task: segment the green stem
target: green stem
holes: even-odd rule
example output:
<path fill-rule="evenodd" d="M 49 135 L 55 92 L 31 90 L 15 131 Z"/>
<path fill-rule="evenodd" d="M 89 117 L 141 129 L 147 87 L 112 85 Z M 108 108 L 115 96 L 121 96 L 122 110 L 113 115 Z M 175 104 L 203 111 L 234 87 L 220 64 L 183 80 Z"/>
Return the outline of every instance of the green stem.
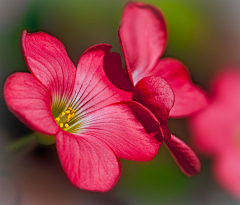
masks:
<path fill-rule="evenodd" d="M 30 143 L 31 142 L 36 141 L 36 137 L 34 133 L 31 134 L 23 137 L 22 137 L 11 142 L 5 147 L 3 148 L 3 152 L 11 152 L 21 148 L 22 147 Z"/>

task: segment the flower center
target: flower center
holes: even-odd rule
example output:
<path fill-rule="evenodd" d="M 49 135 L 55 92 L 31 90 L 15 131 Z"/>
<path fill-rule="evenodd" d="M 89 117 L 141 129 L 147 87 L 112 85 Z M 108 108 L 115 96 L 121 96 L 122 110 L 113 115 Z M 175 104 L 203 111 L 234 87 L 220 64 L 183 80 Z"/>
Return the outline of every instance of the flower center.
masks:
<path fill-rule="evenodd" d="M 71 123 L 71 121 L 73 118 L 75 114 L 74 108 L 73 110 L 71 107 L 68 107 L 68 109 L 60 114 L 59 116 L 55 118 L 56 123 L 60 126 L 59 127 L 65 130 L 67 130 L 69 127 L 69 123 Z"/>
<path fill-rule="evenodd" d="M 57 123 L 60 128 L 70 133 L 80 133 L 85 125 L 87 123 L 86 122 L 83 117 L 83 115 L 80 110 L 80 109 L 74 101 L 68 102 L 66 100 L 62 99 L 54 99 L 51 106 L 51 110 L 56 123 Z"/>

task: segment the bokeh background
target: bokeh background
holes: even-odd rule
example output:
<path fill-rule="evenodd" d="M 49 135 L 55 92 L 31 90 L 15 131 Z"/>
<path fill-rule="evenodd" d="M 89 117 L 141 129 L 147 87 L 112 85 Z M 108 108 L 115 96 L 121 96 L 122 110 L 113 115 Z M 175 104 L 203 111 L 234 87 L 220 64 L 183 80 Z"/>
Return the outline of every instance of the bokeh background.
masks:
<path fill-rule="evenodd" d="M 98 43 L 107 43 L 113 46 L 112 51 L 121 52 L 117 33 L 123 7 L 127 0 L 0 0 L 0 134 L 0 205 L 7 205 L 98 205 L 124 205 L 195 204 L 218 204 L 240 204 L 240 202 L 218 185 L 214 178 L 211 168 L 212 160 L 199 155 L 202 163 L 202 171 L 199 175 L 189 178 L 181 172 L 163 145 L 154 160 L 144 163 L 121 160 L 122 168 L 122 175 L 118 183 L 109 193 L 95 193 L 77 189 L 70 182 L 65 175 L 58 160 L 55 146 L 41 146 L 32 141 L 22 148 L 15 151 L 4 152 L 5 148 L 11 141 L 31 133 L 31 131 L 9 112 L 5 104 L 2 92 L 5 79 L 12 73 L 18 71 L 28 72 L 21 50 L 21 35 L 24 29 L 29 32 L 44 31 L 56 37 L 63 42 L 71 59 L 76 65 L 81 54 L 89 47 Z M 153 4 L 162 10 L 166 18 L 169 34 L 169 39 L 164 56 L 177 58 L 186 64 L 191 74 L 193 81 L 207 90 L 210 79 L 218 70 L 231 65 L 240 66 L 240 0 L 145 0 L 144 2 Z M 191 138 L 187 126 L 187 119 L 169 120 L 170 131 L 191 146 Z"/>

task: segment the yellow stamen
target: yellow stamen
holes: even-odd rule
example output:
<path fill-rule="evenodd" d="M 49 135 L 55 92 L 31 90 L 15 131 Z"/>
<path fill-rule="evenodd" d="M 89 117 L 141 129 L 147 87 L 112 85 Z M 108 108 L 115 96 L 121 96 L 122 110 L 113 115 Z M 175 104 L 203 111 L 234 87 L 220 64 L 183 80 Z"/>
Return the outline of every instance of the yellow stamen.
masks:
<path fill-rule="evenodd" d="M 68 128 L 72 125 L 70 123 L 70 125 L 68 124 L 74 116 L 75 115 L 75 111 L 70 107 L 68 107 L 68 109 L 63 112 L 56 118 L 55 119 L 55 120 L 59 126 L 61 128 L 66 129 L 64 128 Z"/>

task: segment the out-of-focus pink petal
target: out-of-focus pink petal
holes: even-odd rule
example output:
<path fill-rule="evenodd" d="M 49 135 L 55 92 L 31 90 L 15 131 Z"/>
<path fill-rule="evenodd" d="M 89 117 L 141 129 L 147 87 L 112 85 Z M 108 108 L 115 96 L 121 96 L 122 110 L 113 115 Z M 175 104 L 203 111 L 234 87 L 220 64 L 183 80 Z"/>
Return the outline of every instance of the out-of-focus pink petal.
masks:
<path fill-rule="evenodd" d="M 157 118 L 159 121 L 161 125 L 163 137 L 170 138 L 170 133 L 168 129 L 167 124 L 169 113 L 169 112 L 173 106 L 174 102 L 174 95 L 172 90 L 166 81 L 159 77 L 152 76 L 141 79 L 138 83 L 134 88 L 133 99 L 139 102 L 149 109 Z"/>
<path fill-rule="evenodd" d="M 107 143 L 115 153 L 118 157 L 131 160 L 140 161 L 144 161 L 151 160 L 157 153 L 159 149 L 161 142 L 157 141 L 154 136 L 158 133 L 159 129 L 159 124 L 158 120 L 154 117 L 150 111 L 146 109 L 140 104 L 136 102 L 130 101 L 128 102 L 118 103 L 107 106 L 92 113 L 84 118 L 84 132 L 93 135 Z"/>
<path fill-rule="evenodd" d="M 238 150 L 235 149 L 229 150 L 224 149 L 222 155 L 216 159 L 216 161 L 214 167 L 214 171 L 213 169 L 216 178 L 219 182 L 221 184 L 227 189 L 234 195 L 238 198 L 240 199 L 240 162 L 240 149 Z"/>
<path fill-rule="evenodd" d="M 146 5 L 142 3 L 138 2 L 130 2 L 125 6 L 122 17 L 122 21 L 119 30 L 119 38 L 125 58 L 125 60 L 128 71 L 129 76 L 131 76 L 130 71 L 132 72 L 133 79 L 135 85 L 141 78 L 146 77 L 145 73 L 152 69 L 155 64 L 162 54 L 165 48 L 167 37 L 165 20 L 161 12 L 156 8 L 150 5 Z"/>
<path fill-rule="evenodd" d="M 69 58 L 64 47 L 60 41 L 53 37 L 45 33 L 41 32 L 33 33 L 31 34 L 24 31 L 22 37 L 22 46 L 24 53 L 25 59 L 30 71 L 49 91 L 53 99 L 58 101 L 60 103 L 69 100 L 74 84 L 75 77 L 76 73 L 76 69 L 75 67 Z"/>
<path fill-rule="evenodd" d="M 220 72 L 215 78 L 212 82 L 211 88 L 212 90 L 212 100 L 217 101 L 215 100 L 221 101 L 226 104 L 232 106 L 232 110 L 235 110 L 239 115 L 240 117 L 240 95 L 238 94 L 240 89 L 240 72 L 239 68 L 229 68 Z"/>
<path fill-rule="evenodd" d="M 230 149 L 234 144 L 234 137 L 238 135 L 237 130 L 239 128 L 240 116 L 236 109 L 230 104 L 227 104 L 226 101 L 216 100 L 211 103 L 207 108 L 200 112 L 190 118 L 190 129 L 193 134 L 194 143 L 197 149 L 207 155 L 215 155 L 221 153 L 225 149 Z"/>
<path fill-rule="evenodd" d="M 59 157 L 61 163 L 63 168 L 71 182 L 76 186 L 80 188 L 92 191 L 98 191 L 102 192 L 110 190 L 114 185 L 117 181 L 121 173 L 120 166 L 116 157 L 114 153 L 106 143 L 96 137 L 91 133 L 84 132 L 78 135 L 73 134 L 60 130 L 56 137 L 56 144 Z"/>
<path fill-rule="evenodd" d="M 199 111 L 205 107 L 206 107 L 208 103 L 206 95 L 200 88 L 192 83 L 187 70 L 185 66 L 179 61 L 174 59 L 166 58 L 159 61 L 153 69 L 146 74 L 147 77 L 153 75 L 158 76 L 166 80 L 173 90 L 175 96 L 175 100 L 174 105 L 170 112 L 170 117 L 181 117 L 188 116 L 195 112 Z"/>
<path fill-rule="evenodd" d="M 170 139 L 164 139 L 164 141 L 169 149 L 174 159 L 182 171 L 184 173 L 188 176 L 192 176 L 197 174 L 200 172 L 201 168 L 201 164 L 198 158 L 191 148 L 178 138 L 173 135 L 172 134 Z"/>
<path fill-rule="evenodd" d="M 51 112 L 51 97 L 47 89 L 30 74 L 26 73 L 15 73 L 8 78 L 5 84 L 4 91 L 4 96 L 7 104 L 10 110 L 23 122 L 27 124 L 30 128 L 34 130 L 48 135 L 52 135 L 56 134 L 59 128 L 55 121 Z"/>
<path fill-rule="evenodd" d="M 231 149 L 236 146 L 236 136 L 238 136 L 240 132 L 240 110 L 239 106 L 240 102 L 240 98 L 238 94 L 240 89 L 240 71 L 231 69 L 223 71 L 213 80 L 212 87 L 212 95 L 211 104 L 205 109 L 201 112 L 197 114 L 190 119 L 190 128 L 192 131 L 194 137 L 193 139 L 197 148 L 204 153 L 210 155 L 218 155 L 222 153 L 226 149 Z"/>
<path fill-rule="evenodd" d="M 104 68 L 104 58 L 106 51 L 100 48 L 86 51 L 81 57 L 77 67 L 76 79 L 74 88 L 71 99 L 73 100 L 71 105 L 73 108 L 77 108 L 76 113 L 77 114 L 81 113 L 81 116 L 87 115 L 89 113 L 106 106 L 110 104 L 126 100 L 128 100 L 132 94 L 125 91 L 121 90 L 114 86 L 111 82 L 107 77 Z"/>

